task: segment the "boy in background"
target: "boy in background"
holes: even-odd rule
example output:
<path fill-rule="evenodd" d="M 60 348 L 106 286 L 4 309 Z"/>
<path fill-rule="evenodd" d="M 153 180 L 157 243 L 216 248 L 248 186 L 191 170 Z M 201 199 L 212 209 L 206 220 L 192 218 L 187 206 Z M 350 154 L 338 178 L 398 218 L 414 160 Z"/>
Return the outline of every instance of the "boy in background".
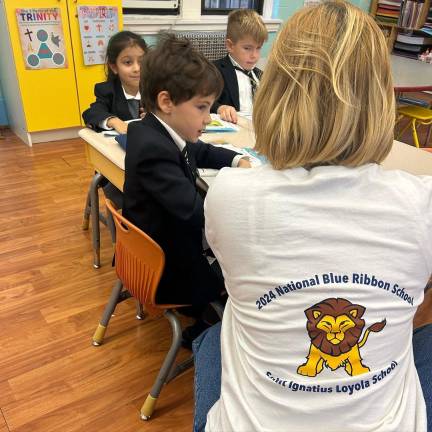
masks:
<path fill-rule="evenodd" d="M 256 11 L 248 9 L 240 9 L 229 13 L 226 36 L 226 47 L 229 55 L 214 62 L 216 66 L 222 75 L 224 82 L 224 87 L 220 96 L 212 107 L 212 112 L 218 113 L 222 119 L 233 123 L 237 123 L 237 111 L 246 115 L 252 115 L 253 98 L 258 86 L 262 71 L 256 67 L 262 46 L 268 38 L 268 32 L 260 16 Z"/>
<path fill-rule="evenodd" d="M 250 167 L 250 163 L 240 155 L 230 150 L 213 146 L 199 141 L 200 135 L 211 120 L 210 109 L 222 89 L 223 83 L 215 66 L 193 48 L 189 41 L 176 38 L 172 35 L 165 35 L 154 49 L 145 55 L 141 68 L 140 90 L 143 106 L 147 114 L 140 122 L 133 122 L 128 126 L 126 152 L 123 215 L 157 242 L 165 253 L 165 267 L 157 292 L 157 303 L 191 304 L 193 309 L 189 311 L 197 320 L 195 325 L 185 330 L 183 345 L 187 346 L 208 326 L 200 319 L 201 314 L 209 303 L 219 298 L 224 286 L 223 278 L 210 265 L 203 252 L 204 202 L 196 186 L 197 168 L 220 168 L 233 166 Z"/>

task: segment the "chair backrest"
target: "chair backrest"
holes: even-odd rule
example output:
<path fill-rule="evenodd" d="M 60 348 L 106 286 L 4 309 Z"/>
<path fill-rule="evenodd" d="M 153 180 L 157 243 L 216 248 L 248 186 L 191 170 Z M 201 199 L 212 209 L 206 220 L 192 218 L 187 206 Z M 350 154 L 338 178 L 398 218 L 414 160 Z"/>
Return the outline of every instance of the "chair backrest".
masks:
<path fill-rule="evenodd" d="M 159 245 L 146 234 L 122 216 L 111 201 L 107 199 L 105 203 L 112 214 L 116 227 L 115 267 L 118 278 L 122 281 L 123 285 L 131 294 L 131 295 L 139 300 L 141 304 L 149 306 L 156 306 L 155 298 L 158 286 L 165 264 L 165 256 L 163 251 Z"/>
<path fill-rule="evenodd" d="M 190 40 L 195 49 L 203 54 L 208 60 L 213 61 L 219 59 L 223 57 L 227 54 L 225 42 L 226 37 L 226 33 L 221 31 L 219 32 L 186 31 L 176 31 L 174 32 L 178 37 L 183 37 Z"/>

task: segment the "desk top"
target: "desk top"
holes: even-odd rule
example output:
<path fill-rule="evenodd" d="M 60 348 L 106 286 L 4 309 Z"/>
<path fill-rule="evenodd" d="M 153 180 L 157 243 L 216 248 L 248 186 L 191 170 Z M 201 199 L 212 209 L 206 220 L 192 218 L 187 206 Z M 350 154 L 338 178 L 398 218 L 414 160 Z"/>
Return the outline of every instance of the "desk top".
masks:
<path fill-rule="evenodd" d="M 400 169 L 418 175 L 432 175 L 432 154 L 425 151 L 395 140 L 391 152 L 383 162 L 382 165 L 385 169 Z M 94 149 L 117 167 L 124 171 L 124 163 L 125 153 L 113 137 L 107 137 L 86 128 L 79 131 L 79 135 Z M 239 147 L 254 147 L 255 140 L 252 129 L 249 122 L 244 119 L 239 120 L 240 132 L 231 133 L 206 133 L 202 135 L 201 139 L 206 142 L 211 142 L 217 144 L 224 142 Z"/>
<path fill-rule="evenodd" d="M 417 91 L 428 91 L 432 90 L 432 65 L 421 61 L 400 56 L 395 55 L 391 55 L 391 61 L 393 80 L 393 84 L 396 91 L 412 92 Z"/>

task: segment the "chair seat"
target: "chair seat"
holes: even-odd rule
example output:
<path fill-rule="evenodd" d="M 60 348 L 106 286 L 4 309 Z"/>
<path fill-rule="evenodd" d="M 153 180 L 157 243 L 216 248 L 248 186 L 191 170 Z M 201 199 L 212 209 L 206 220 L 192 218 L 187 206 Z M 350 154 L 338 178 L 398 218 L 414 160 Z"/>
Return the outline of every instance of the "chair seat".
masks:
<path fill-rule="evenodd" d="M 430 109 L 418 106 L 403 106 L 399 108 L 398 109 L 398 113 L 403 115 L 409 117 L 417 119 L 421 121 L 427 121 L 432 120 L 432 109 Z"/>

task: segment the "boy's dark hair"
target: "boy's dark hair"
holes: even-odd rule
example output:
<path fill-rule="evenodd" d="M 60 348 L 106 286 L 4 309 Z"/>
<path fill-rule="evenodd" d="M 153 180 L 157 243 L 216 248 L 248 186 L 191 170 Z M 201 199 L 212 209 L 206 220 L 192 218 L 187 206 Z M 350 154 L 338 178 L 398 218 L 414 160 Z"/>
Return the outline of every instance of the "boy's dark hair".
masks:
<path fill-rule="evenodd" d="M 128 31 L 120 31 L 111 37 L 108 43 L 106 54 L 106 72 L 108 80 L 113 80 L 116 76 L 108 65 L 116 63 L 118 57 L 122 50 L 128 47 L 139 46 L 145 53 L 148 51 L 148 47 L 146 43 L 143 38 L 139 35 L 135 33 Z"/>
<path fill-rule="evenodd" d="M 157 109 L 157 96 L 162 91 L 167 91 L 175 105 L 191 99 L 195 96 L 206 96 L 213 95 L 218 98 L 223 88 L 223 80 L 217 68 L 199 52 L 195 50 L 189 40 L 182 38 L 177 38 L 174 34 L 165 33 L 160 36 L 157 46 L 144 57 L 141 69 L 140 90 L 144 111 L 153 112 Z"/>

